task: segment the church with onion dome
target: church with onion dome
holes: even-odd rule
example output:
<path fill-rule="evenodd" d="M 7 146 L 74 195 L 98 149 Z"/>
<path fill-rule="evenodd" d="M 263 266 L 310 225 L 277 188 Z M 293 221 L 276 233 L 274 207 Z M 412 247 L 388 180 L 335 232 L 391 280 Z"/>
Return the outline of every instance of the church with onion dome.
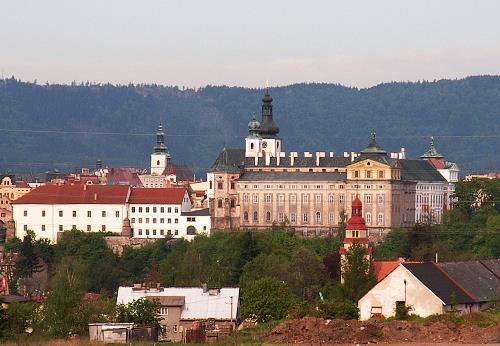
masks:
<path fill-rule="evenodd" d="M 363 205 L 362 217 L 365 222 L 367 239 L 377 240 L 394 228 L 410 228 L 417 222 L 440 222 L 442 213 L 450 207 L 450 199 L 454 181 L 450 176 L 459 175 L 457 166 L 432 155 L 436 151 L 433 140 L 427 153 L 417 159 L 407 159 L 404 147 L 398 152 L 388 153 L 378 144 L 375 130 L 371 131 L 368 145 L 352 151 L 338 154 L 332 151 L 286 152 L 277 122 L 273 112 L 273 99 L 267 87 L 262 99 L 260 120 L 253 116 L 248 123 L 248 134 L 245 139 L 244 148 L 223 148 L 207 174 L 208 188 L 207 195 L 209 201 L 212 229 L 242 229 L 265 230 L 280 226 L 306 236 L 333 234 L 352 216 L 351 204 L 358 199 Z M 451 167 L 454 171 L 450 173 L 446 167 Z"/>

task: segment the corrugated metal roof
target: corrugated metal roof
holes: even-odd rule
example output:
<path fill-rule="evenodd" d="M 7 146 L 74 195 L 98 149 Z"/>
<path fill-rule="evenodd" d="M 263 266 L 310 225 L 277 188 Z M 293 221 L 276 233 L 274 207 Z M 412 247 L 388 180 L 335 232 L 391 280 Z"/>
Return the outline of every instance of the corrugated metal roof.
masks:
<path fill-rule="evenodd" d="M 181 313 L 181 320 L 192 320 L 207 319 L 211 318 L 221 320 L 228 320 L 236 318 L 239 304 L 239 288 L 221 288 L 218 295 L 212 295 L 207 292 L 204 293 L 202 288 L 193 287 L 187 288 L 161 288 L 158 290 L 133 290 L 132 287 L 119 287 L 117 301 L 118 304 L 127 304 L 137 299 L 148 297 L 152 297 L 173 296 L 184 297 L 185 303 Z"/>
<path fill-rule="evenodd" d="M 438 266 L 442 268 L 452 279 L 456 281 L 469 293 L 473 295 L 476 300 L 481 301 L 490 301 L 500 296 L 500 279 L 497 277 L 479 261 L 469 261 L 465 262 L 458 262 L 438 263 Z M 496 261 L 500 263 L 500 259 Z"/>

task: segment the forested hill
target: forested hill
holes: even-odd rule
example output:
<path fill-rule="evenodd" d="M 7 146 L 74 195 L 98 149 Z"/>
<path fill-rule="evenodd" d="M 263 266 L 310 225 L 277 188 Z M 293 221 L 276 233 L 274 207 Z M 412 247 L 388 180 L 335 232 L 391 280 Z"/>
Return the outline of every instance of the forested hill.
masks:
<path fill-rule="evenodd" d="M 96 159 L 102 159 L 104 164 L 112 166 L 128 165 L 148 167 L 156 129 L 160 120 L 166 122 L 167 144 L 175 162 L 188 164 L 199 174 L 204 173 L 224 146 L 243 147 L 249 119 L 254 112 L 260 120 L 260 107 L 263 90 L 234 87 L 219 87 L 209 86 L 196 90 L 154 85 L 131 85 L 125 86 L 81 84 L 67 85 L 40 85 L 11 79 L 0 80 L 0 171 L 25 172 L 38 172 L 53 168 L 71 171 L 82 165 L 93 166 Z M 500 76 L 478 76 L 459 80 L 443 80 L 432 82 L 402 83 L 388 83 L 365 89 L 350 88 L 333 84 L 298 84 L 270 89 L 270 93 L 274 99 L 274 113 L 286 151 L 333 151 L 337 153 L 362 149 L 369 141 L 370 129 L 376 129 L 379 144 L 388 151 L 397 151 L 401 146 L 406 147 L 409 157 L 417 157 L 426 150 L 429 135 L 435 135 L 437 149 L 449 160 L 458 163 L 463 172 L 494 170 L 500 169 L 499 151 L 500 145 Z"/>

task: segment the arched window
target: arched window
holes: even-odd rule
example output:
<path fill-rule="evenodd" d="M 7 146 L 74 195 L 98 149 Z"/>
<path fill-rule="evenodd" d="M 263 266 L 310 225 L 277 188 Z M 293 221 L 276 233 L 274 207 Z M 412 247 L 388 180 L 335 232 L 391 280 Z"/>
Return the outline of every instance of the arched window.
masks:
<path fill-rule="evenodd" d="M 193 226 L 191 225 L 187 227 L 186 234 L 189 235 L 196 235 L 196 228 Z"/>
<path fill-rule="evenodd" d="M 317 211 L 315 217 L 316 215 L 316 223 L 319 224 L 321 223 L 321 212 Z"/>
<path fill-rule="evenodd" d="M 160 159 L 159 161 L 158 159 L 156 164 L 159 166 L 160 164 Z"/>
<path fill-rule="evenodd" d="M 272 212 L 268 211 L 266 213 L 266 221 L 269 222 L 271 221 L 271 213 Z"/>
<path fill-rule="evenodd" d="M 372 222 L 372 217 L 371 213 L 367 212 L 366 215 L 366 222 L 367 224 L 371 224 Z"/>
<path fill-rule="evenodd" d="M 250 145 L 250 149 L 252 149 L 253 151 L 254 147 L 254 143 L 251 143 Z"/>
<path fill-rule="evenodd" d="M 253 221 L 258 221 L 258 213 L 256 210 L 253 214 Z"/>
<path fill-rule="evenodd" d="M 244 221 L 248 221 L 248 216 L 249 218 L 248 212 L 245 211 L 244 214 Z"/>
<path fill-rule="evenodd" d="M 236 204 L 235 203 L 235 199 L 231 199 L 230 202 L 230 206 L 231 208 L 235 208 Z"/>

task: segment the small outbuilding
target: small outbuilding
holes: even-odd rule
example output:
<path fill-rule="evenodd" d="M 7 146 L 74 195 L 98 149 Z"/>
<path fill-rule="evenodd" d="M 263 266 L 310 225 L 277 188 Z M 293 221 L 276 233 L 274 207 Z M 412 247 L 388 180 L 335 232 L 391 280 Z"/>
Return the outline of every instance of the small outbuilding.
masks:
<path fill-rule="evenodd" d="M 89 336 L 91 342 L 118 343 L 125 343 L 129 342 L 132 332 L 134 325 L 133 323 L 89 323 Z"/>

